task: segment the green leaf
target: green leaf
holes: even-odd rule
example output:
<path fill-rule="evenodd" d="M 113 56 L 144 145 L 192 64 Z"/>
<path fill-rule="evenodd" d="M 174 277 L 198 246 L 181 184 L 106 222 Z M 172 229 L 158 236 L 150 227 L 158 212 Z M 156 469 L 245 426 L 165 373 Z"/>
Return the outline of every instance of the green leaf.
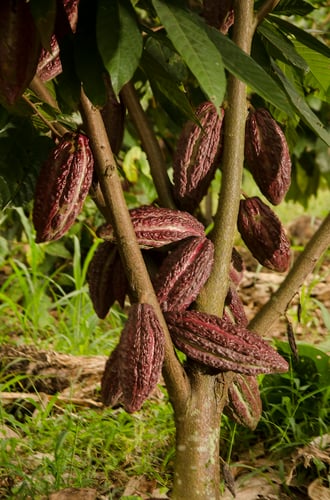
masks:
<path fill-rule="evenodd" d="M 281 82 L 289 98 L 297 113 L 308 127 L 316 133 L 324 142 L 330 146 L 330 135 L 325 128 L 322 123 L 319 119 L 313 112 L 308 105 L 305 100 L 296 90 L 290 81 L 286 77 L 279 67 L 274 63 L 272 64 L 274 71 L 278 78 Z"/>
<path fill-rule="evenodd" d="M 206 31 L 206 24 L 202 23 L 198 17 L 180 7 L 176 4 L 159 0 L 153 0 L 153 4 L 170 40 L 198 81 L 203 91 L 209 100 L 213 102 L 217 107 L 221 106 L 224 97 L 226 86 L 226 80 L 221 55 L 210 39 Z"/>
<path fill-rule="evenodd" d="M 194 115 L 192 107 L 186 95 L 180 87 L 180 83 L 173 78 L 145 49 L 141 63 L 142 67 L 147 75 L 154 94 L 165 101 L 166 106 L 165 107 L 166 111 L 170 113 L 169 106 L 176 108 L 177 111 L 187 119 L 193 119 Z"/>
<path fill-rule="evenodd" d="M 141 34 L 138 27 L 134 10 L 128 0 L 112 1 L 104 0 L 100 0 L 98 5 L 96 29 L 97 31 L 97 44 L 105 67 L 109 73 L 114 91 L 117 95 L 119 93 L 124 84 L 128 82 L 133 76 L 138 66 L 142 54 L 143 42 Z"/>
<path fill-rule="evenodd" d="M 314 7 L 309 3 L 303 0 L 281 0 L 273 11 L 280 15 L 288 15 L 288 16 L 296 14 L 297 15 L 303 16 L 313 11 Z"/>
<path fill-rule="evenodd" d="M 300 69 L 304 72 L 307 72 L 309 69 L 307 62 L 299 55 L 295 49 L 294 45 L 279 32 L 272 24 L 265 20 L 258 28 L 258 32 L 266 39 L 275 50 L 281 54 L 284 60 Z"/>
<path fill-rule="evenodd" d="M 271 18 L 273 23 L 275 23 L 288 35 L 292 37 L 292 34 L 296 39 L 296 40 L 313 50 L 329 58 L 330 56 L 330 48 L 321 42 L 316 38 L 307 32 L 291 23 L 285 20 L 272 15 Z"/>
<path fill-rule="evenodd" d="M 54 31 L 55 22 L 56 14 L 56 0 L 30 0 L 30 7 L 32 15 L 34 19 L 35 24 L 39 33 L 42 45 L 46 50 L 51 51 L 51 45 L 50 43 L 51 37 Z"/>
<path fill-rule="evenodd" d="M 295 41 L 294 44 L 298 53 L 300 53 L 309 65 L 311 71 L 316 80 L 320 83 L 325 94 L 330 101 L 330 59 L 326 57 L 322 54 L 313 50 L 297 41 Z"/>
<path fill-rule="evenodd" d="M 215 29 L 210 27 L 208 30 L 208 34 L 221 54 L 225 68 L 238 78 L 247 84 L 252 89 L 264 99 L 290 116 L 292 115 L 292 109 L 289 101 L 282 89 L 264 69 L 252 58 L 244 52 L 233 42 L 226 36 L 222 34 Z"/>

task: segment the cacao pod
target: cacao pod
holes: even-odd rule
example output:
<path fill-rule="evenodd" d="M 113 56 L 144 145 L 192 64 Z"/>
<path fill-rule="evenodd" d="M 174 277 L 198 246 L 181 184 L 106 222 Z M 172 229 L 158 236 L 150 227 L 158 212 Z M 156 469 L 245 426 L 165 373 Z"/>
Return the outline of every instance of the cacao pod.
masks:
<path fill-rule="evenodd" d="M 122 357 L 122 353 L 119 344 L 113 351 L 107 361 L 105 367 L 101 381 L 101 396 L 103 404 L 111 407 L 116 405 L 122 403 L 123 399 L 123 394 L 121 386 L 121 374 L 120 369 L 125 361 Z"/>
<path fill-rule="evenodd" d="M 151 305 L 145 303 L 141 304 L 134 303 L 130 308 L 127 322 L 122 332 L 115 354 L 110 356 L 103 379 L 104 380 L 102 394 L 104 402 L 111 401 L 121 401 L 126 411 L 131 413 L 140 409 L 145 400 L 156 386 L 160 376 L 164 357 L 164 350 L 165 340 L 162 328 Z M 109 384 L 111 377 L 115 377 L 113 382 Z M 112 360 L 116 366 L 111 367 Z"/>
<path fill-rule="evenodd" d="M 37 180 L 34 202 L 33 215 L 33 221 L 36 231 L 36 239 L 38 243 L 59 239 L 71 227 L 81 210 L 91 185 L 93 172 L 93 158 L 87 137 L 80 133 L 68 133 L 63 136 L 58 144 L 51 152 L 42 167 Z"/>
<path fill-rule="evenodd" d="M 206 21 L 209 25 L 214 27 L 222 33 L 226 34 L 234 21 L 234 17 L 233 0 L 203 0 L 203 6 L 202 15 Z"/>
<path fill-rule="evenodd" d="M 173 160 L 173 169 L 174 195 L 180 207 L 185 210 L 192 212 L 198 205 L 206 193 L 213 178 L 220 159 L 221 149 L 221 136 L 222 124 L 224 113 L 223 109 L 217 110 L 213 103 L 209 102 L 204 102 L 196 108 L 196 121 L 189 120 L 184 126 L 179 138 Z"/>
<path fill-rule="evenodd" d="M 234 421 L 252 430 L 255 429 L 260 419 L 262 412 L 262 404 L 260 396 L 258 381 L 256 377 L 251 375 L 235 374 L 235 377 L 228 390 L 228 402 L 224 409 L 224 414 L 225 414 Z"/>
<path fill-rule="evenodd" d="M 192 359 L 220 371 L 232 371 L 249 375 L 255 375 L 261 373 L 269 373 L 284 372 L 288 370 L 288 364 L 277 352 L 255 333 L 218 317 L 197 311 L 189 310 L 180 312 L 172 311 L 164 313 L 175 346 Z"/>
<path fill-rule="evenodd" d="M 246 121 L 245 140 L 245 156 L 248 167 L 261 191 L 264 195 L 273 205 L 277 205 L 282 201 L 288 190 L 291 182 L 291 162 L 289 150 L 285 136 L 281 128 L 266 109 L 261 108 L 254 111 L 250 111 Z"/>
<path fill-rule="evenodd" d="M 59 75 L 62 71 L 62 66 L 60 58 L 60 50 L 58 42 L 63 36 L 71 32 L 75 33 L 77 27 L 79 0 L 62 0 L 57 2 L 57 11 L 55 27 L 55 33 L 52 35 L 50 44 L 51 46 L 51 52 L 43 48 L 38 63 L 37 74 L 42 81 L 48 81 Z"/>
<path fill-rule="evenodd" d="M 130 215 L 133 226 L 139 244 L 143 249 L 156 248 L 171 244 L 192 236 L 204 236 L 204 226 L 194 217 L 188 213 L 174 209 L 162 208 L 149 205 L 146 205 L 130 210 Z M 113 229 L 110 224 L 106 224 L 97 229 L 97 235 L 101 238 L 115 243 L 116 241 Z"/>
<path fill-rule="evenodd" d="M 163 262 L 160 267 L 159 272 L 154 284 L 154 288 L 160 305 L 163 311 L 181 311 L 186 309 L 197 297 L 201 289 L 209 277 L 213 265 L 214 247 L 212 242 L 205 237 L 194 237 L 180 243 L 176 249 L 170 252 Z"/>
<path fill-rule="evenodd" d="M 245 328 L 248 324 L 248 319 L 245 313 L 244 306 L 234 286 L 230 285 L 225 301 L 226 310 L 228 308 L 233 318 L 235 323 Z"/>
<path fill-rule="evenodd" d="M 41 45 L 40 38 L 31 13 L 29 3 L 23 0 L 1 0 L 0 7 L 0 102 L 6 106 L 14 105 L 32 80 L 35 74 L 41 50 Z"/>
<path fill-rule="evenodd" d="M 245 266 L 242 258 L 238 251 L 234 248 L 233 247 L 232 253 L 231 264 L 229 272 L 229 276 L 233 283 L 237 286 L 239 285 L 243 277 Z"/>
<path fill-rule="evenodd" d="M 275 271 L 282 272 L 286 271 L 290 264 L 290 243 L 281 222 L 271 208 L 264 204 L 260 198 L 256 197 L 252 197 L 240 201 L 237 226 L 244 242 L 255 258 L 264 266 Z"/>
<path fill-rule="evenodd" d="M 87 279 L 89 287 L 89 291 L 94 309 L 99 318 L 104 319 L 112 305 L 117 300 L 122 307 L 124 306 L 125 297 L 128 289 L 128 282 L 120 258 L 117 247 L 110 242 L 103 242 L 98 247 L 94 254 L 89 266 Z"/>

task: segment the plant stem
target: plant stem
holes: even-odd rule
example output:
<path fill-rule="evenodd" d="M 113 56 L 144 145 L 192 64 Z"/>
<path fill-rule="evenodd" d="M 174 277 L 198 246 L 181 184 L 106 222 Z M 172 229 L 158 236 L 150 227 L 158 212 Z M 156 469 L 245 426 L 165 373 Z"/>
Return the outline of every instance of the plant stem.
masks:
<path fill-rule="evenodd" d="M 172 197 L 170 183 L 167 173 L 166 164 L 158 142 L 153 130 L 149 123 L 145 113 L 141 105 L 132 82 L 128 82 L 121 90 L 121 95 L 141 140 L 143 148 L 147 155 L 150 167 L 151 174 L 156 188 L 161 206 L 171 208 L 175 208 L 175 204 Z"/>
<path fill-rule="evenodd" d="M 247 112 L 246 89 L 245 83 L 230 75 L 228 81 L 228 103 L 225 116 L 223 156 L 222 163 L 222 178 L 217 211 L 214 222 L 214 228 L 211 234 L 215 247 L 215 253 L 213 271 L 198 300 L 198 307 L 212 314 L 222 316 L 224 303 L 228 288 L 228 278 L 236 227 L 240 196 L 244 157 L 245 120 Z M 253 34 L 254 19 L 253 14 L 253 1 L 249 0 L 245 2 L 235 1 L 235 18 L 233 40 L 245 53 L 250 53 Z"/>
<path fill-rule="evenodd" d="M 271 296 L 270 300 L 266 303 L 249 324 L 249 328 L 261 334 L 265 334 L 279 317 L 284 314 L 288 305 L 303 283 L 306 278 L 312 271 L 322 254 L 330 245 L 330 212 L 306 246 L 304 250 L 299 256 L 285 279 L 275 293 Z"/>
<path fill-rule="evenodd" d="M 31 107 L 34 112 L 43 122 L 51 131 L 56 137 L 61 138 L 62 136 L 58 131 L 57 127 L 53 125 L 50 121 L 46 119 L 30 99 L 29 99 L 24 95 L 22 95 L 23 100 Z"/>
<path fill-rule="evenodd" d="M 139 247 L 136 238 L 122 189 L 121 182 L 109 142 L 103 120 L 99 110 L 95 108 L 82 91 L 81 100 L 81 110 L 95 159 L 95 166 L 103 195 L 107 208 L 109 220 L 113 227 L 116 238 L 119 243 L 118 248 L 131 288 L 132 300 L 152 305 L 163 328 L 166 340 L 165 349 L 165 357 L 163 374 L 171 401 L 175 410 L 180 411 L 188 399 L 189 391 L 189 385 L 187 377 L 183 368 L 176 356 L 168 329 L 156 297 Z"/>
<path fill-rule="evenodd" d="M 55 109 L 55 110 L 60 111 L 57 102 L 48 89 L 39 77 L 36 75 L 30 83 L 29 87 L 41 100 L 49 105 Z M 60 135 L 64 135 L 68 130 L 62 125 L 58 123 L 54 123 L 54 127 Z"/>

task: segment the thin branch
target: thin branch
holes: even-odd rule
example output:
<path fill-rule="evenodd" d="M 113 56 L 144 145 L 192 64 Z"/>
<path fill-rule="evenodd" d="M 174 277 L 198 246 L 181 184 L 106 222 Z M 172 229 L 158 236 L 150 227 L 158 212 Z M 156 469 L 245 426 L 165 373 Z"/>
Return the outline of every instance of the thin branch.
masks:
<path fill-rule="evenodd" d="M 261 334 L 265 334 L 279 317 L 284 314 L 288 305 L 303 283 L 306 278 L 312 271 L 323 253 L 330 245 L 330 212 L 306 246 L 304 251 L 298 257 L 290 271 L 276 292 L 272 296 L 268 302 L 266 303 L 249 324 L 249 328 Z"/>
<path fill-rule="evenodd" d="M 222 179 L 218 207 L 211 236 L 215 246 L 215 259 L 212 273 L 198 300 L 198 307 L 210 313 L 222 316 L 224 302 L 228 289 L 228 276 L 236 228 L 236 224 L 239 206 L 244 156 L 245 119 L 247 111 L 246 92 L 246 85 L 231 74 L 228 80 L 228 102 L 226 112 L 222 166 Z M 235 4 L 235 17 L 233 41 L 246 53 L 250 53 L 253 34 L 253 0 L 248 0 L 244 2 L 237 0 Z"/>
<path fill-rule="evenodd" d="M 259 10 L 255 15 L 255 28 L 259 25 L 270 12 L 272 12 L 279 2 L 281 0 L 266 0 Z"/>
<path fill-rule="evenodd" d="M 53 107 L 56 111 L 60 111 L 57 102 L 48 89 L 39 77 L 36 75 L 30 83 L 29 88 L 44 102 Z M 58 123 L 54 123 L 54 127 L 60 135 L 64 135 L 68 130 L 62 125 Z"/>
<path fill-rule="evenodd" d="M 166 164 L 163 155 L 156 137 L 137 96 L 133 83 L 130 82 L 125 85 L 121 91 L 121 95 L 127 108 L 131 118 L 139 135 L 143 148 L 148 158 L 152 177 L 157 191 L 160 203 L 164 207 L 175 208 L 175 204 L 172 197 L 170 182 L 167 173 Z"/>
<path fill-rule="evenodd" d="M 23 100 L 32 108 L 34 112 L 43 122 L 51 131 L 56 137 L 61 138 L 62 136 L 57 129 L 50 121 L 46 119 L 31 100 L 29 99 L 24 95 L 22 95 Z"/>
<path fill-rule="evenodd" d="M 168 329 L 157 300 L 135 235 L 122 189 L 121 182 L 100 111 L 91 104 L 86 95 L 82 91 L 81 100 L 81 110 L 94 155 L 97 173 L 104 199 L 108 209 L 109 220 L 113 226 L 117 241 L 120 242 L 118 248 L 130 283 L 133 300 L 152 305 L 165 333 L 166 342 L 163 374 L 172 404 L 177 411 L 182 411 L 189 394 L 189 382 L 184 370 L 176 356 Z"/>

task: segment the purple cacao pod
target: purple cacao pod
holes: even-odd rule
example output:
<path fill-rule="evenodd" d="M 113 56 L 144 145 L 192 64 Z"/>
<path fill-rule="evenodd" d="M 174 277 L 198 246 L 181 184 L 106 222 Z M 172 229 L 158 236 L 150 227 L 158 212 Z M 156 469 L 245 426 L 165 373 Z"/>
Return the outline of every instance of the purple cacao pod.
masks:
<path fill-rule="evenodd" d="M 254 375 L 262 373 L 269 373 L 284 372 L 288 370 L 288 364 L 282 357 L 257 334 L 239 326 L 213 315 L 191 310 L 181 312 L 173 311 L 164 313 L 174 345 L 192 359 L 220 371 L 232 371 L 249 375 Z"/>
<path fill-rule="evenodd" d="M 266 205 L 257 197 L 252 197 L 240 201 L 240 205 L 237 226 L 244 242 L 255 258 L 264 266 L 275 271 L 282 272 L 286 271 L 289 267 L 291 254 L 290 249 L 290 243 L 281 222 L 271 208 Z"/>
<path fill-rule="evenodd" d="M 192 236 L 204 236 L 204 226 L 194 217 L 188 213 L 173 209 L 155 207 L 151 205 L 146 205 L 130 210 L 130 214 L 135 233 L 139 244 L 143 248 L 157 248 L 171 244 Z M 106 224 L 97 229 L 97 235 L 107 241 L 116 242 L 113 229 L 110 224 Z"/>
<path fill-rule="evenodd" d="M 214 27 L 224 34 L 226 34 L 234 22 L 234 17 L 233 0 L 203 0 L 203 6 L 202 15 L 206 21 L 209 25 Z"/>
<path fill-rule="evenodd" d="M 63 136 L 57 146 L 52 150 L 40 171 L 36 187 L 33 212 L 33 221 L 36 232 L 36 241 L 40 243 L 61 238 L 73 224 L 81 210 L 90 187 L 92 180 L 94 162 L 88 139 L 84 134 L 79 133 L 69 134 Z"/>
<path fill-rule="evenodd" d="M 281 128 L 266 109 L 260 108 L 254 111 L 250 111 L 246 122 L 245 139 L 245 156 L 248 167 L 261 191 L 264 195 L 273 205 L 277 205 L 282 201 L 288 190 L 291 182 L 291 162 L 289 150 L 285 136 Z"/>
<path fill-rule="evenodd" d="M 51 46 L 51 52 L 43 48 L 38 63 L 37 74 L 42 81 L 48 81 L 59 75 L 62 71 L 62 66 L 60 58 L 60 50 L 58 42 L 62 37 L 71 31 L 75 34 L 78 20 L 78 14 L 79 0 L 59 0 L 57 6 L 57 13 L 55 27 L 55 33 L 52 35 L 50 44 Z"/>
<path fill-rule="evenodd" d="M 123 308 L 128 286 L 128 282 L 120 258 L 117 247 L 110 242 L 103 242 L 98 247 L 94 254 L 89 266 L 87 279 L 89 287 L 89 291 L 94 309 L 99 318 L 104 319 L 112 305 L 117 301 Z"/>
<path fill-rule="evenodd" d="M 0 7 L 0 102 L 6 106 L 14 105 L 32 80 L 35 74 L 41 49 L 40 37 L 32 16 L 29 3 L 23 0 L 1 0 Z"/>
<path fill-rule="evenodd" d="M 157 297 L 163 311 L 170 311 L 174 310 L 179 311 L 185 310 L 197 297 L 201 289 L 209 277 L 213 265 L 214 247 L 212 242 L 205 237 L 194 237 L 180 243 L 177 248 L 169 253 L 162 263 L 155 281 L 154 286 Z"/>
<path fill-rule="evenodd" d="M 213 103 L 209 102 L 204 102 L 196 108 L 196 121 L 188 121 L 183 128 L 178 141 L 173 161 L 173 169 L 174 195 L 180 207 L 185 210 L 192 212 L 198 205 L 205 195 L 214 176 L 220 159 L 221 151 L 221 134 L 224 111 L 223 109 L 217 110 Z"/>
<path fill-rule="evenodd" d="M 119 343 L 115 351 L 109 358 L 103 378 L 102 395 L 104 403 L 121 402 L 127 412 L 131 413 L 140 409 L 143 403 L 156 386 L 160 377 L 164 357 L 165 347 L 164 333 L 152 306 L 145 304 L 132 304 L 129 313 L 127 322 L 122 332 Z"/>
<path fill-rule="evenodd" d="M 228 402 L 224 409 L 224 414 L 225 414 L 234 421 L 252 430 L 255 429 L 260 419 L 262 412 L 262 404 L 260 396 L 258 381 L 256 377 L 251 375 L 235 374 L 235 377 L 228 390 Z"/>

